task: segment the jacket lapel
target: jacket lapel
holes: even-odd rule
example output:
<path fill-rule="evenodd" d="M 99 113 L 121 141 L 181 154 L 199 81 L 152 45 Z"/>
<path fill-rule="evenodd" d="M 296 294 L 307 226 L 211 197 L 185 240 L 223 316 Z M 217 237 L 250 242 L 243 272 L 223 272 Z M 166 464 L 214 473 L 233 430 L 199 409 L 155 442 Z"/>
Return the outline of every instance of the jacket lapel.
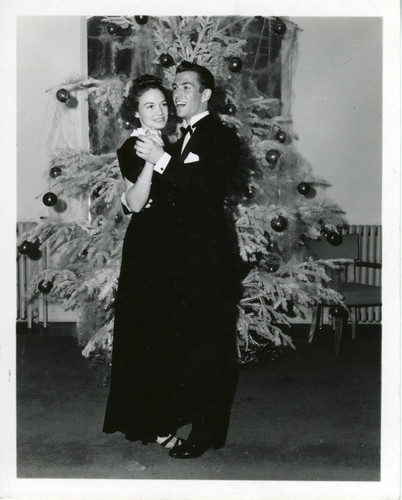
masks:
<path fill-rule="evenodd" d="M 209 125 L 211 124 L 211 115 L 207 115 L 207 116 L 203 118 L 197 122 L 195 129 L 184 149 L 180 156 L 180 161 L 184 161 L 190 151 L 196 151 L 198 144 L 202 143 L 204 139 L 204 136 L 208 133 L 209 129 Z"/>

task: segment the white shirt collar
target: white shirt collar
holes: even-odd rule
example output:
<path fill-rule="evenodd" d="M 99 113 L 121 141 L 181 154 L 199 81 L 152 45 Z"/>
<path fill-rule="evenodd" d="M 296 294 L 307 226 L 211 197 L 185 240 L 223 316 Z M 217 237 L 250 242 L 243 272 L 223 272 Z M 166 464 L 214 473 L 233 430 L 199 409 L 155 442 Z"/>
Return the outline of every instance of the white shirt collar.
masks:
<path fill-rule="evenodd" d="M 200 120 L 206 116 L 209 115 L 209 111 L 206 111 L 194 116 L 190 119 L 190 125 L 193 126 Z M 185 121 L 184 121 L 187 127 L 188 123 Z"/>

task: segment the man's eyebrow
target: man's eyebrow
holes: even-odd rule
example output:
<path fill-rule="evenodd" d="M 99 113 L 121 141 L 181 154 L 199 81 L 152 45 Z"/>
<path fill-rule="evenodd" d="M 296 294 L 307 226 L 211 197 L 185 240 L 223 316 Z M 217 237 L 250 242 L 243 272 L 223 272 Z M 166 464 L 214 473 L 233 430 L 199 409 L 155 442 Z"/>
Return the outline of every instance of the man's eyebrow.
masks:
<path fill-rule="evenodd" d="M 191 82 L 183 82 L 179 84 L 175 83 L 173 83 L 173 86 L 177 86 L 176 87 L 180 85 L 181 86 L 185 85 L 189 85 L 194 86 Z"/>

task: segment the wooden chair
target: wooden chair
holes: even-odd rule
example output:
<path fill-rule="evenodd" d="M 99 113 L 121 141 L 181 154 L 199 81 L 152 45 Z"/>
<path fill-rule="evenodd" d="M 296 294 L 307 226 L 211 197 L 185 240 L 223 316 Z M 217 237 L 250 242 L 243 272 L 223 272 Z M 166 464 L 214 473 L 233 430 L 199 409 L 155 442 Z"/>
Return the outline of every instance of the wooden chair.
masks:
<path fill-rule="evenodd" d="M 356 339 L 356 328 L 359 308 L 373 306 L 381 306 L 381 286 L 363 284 L 356 282 L 356 269 L 359 267 L 364 267 L 380 269 L 382 264 L 375 262 L 364 262 L 359 259 L 359 234 L 351 234 L 349 235 L 344 235 L 342 244 L 338 246 L 333 246 L 324 238 L 317 240 L 309 240 L 306 244 L 309 255 L 316 259 L 337 259 L 341 258 L 354 260 L 352 264 L 347 264 L 331 276 L 332 280 L 330 286 L 339 292 L 343 297 L 344 302 L 348 309 L 351 322 L 352 335 L 352 339 Z M 334 347 L 335 355 L 339 354 L 341 341 L 343 324 L 347 317 L 346 310 L 344 315 L 338 315 L 334 318 Z M 311 343 L 315 332 L 317 328 L 321 324 L 322 308 L 331 305 L 323 303 L 315 307 L 313 311 L 311 326 L 307 342 Z M 352 266 L 352 273 L 348 272 L 350 266 Z M 347 278 L 352 274 L 352 282 Z"/>

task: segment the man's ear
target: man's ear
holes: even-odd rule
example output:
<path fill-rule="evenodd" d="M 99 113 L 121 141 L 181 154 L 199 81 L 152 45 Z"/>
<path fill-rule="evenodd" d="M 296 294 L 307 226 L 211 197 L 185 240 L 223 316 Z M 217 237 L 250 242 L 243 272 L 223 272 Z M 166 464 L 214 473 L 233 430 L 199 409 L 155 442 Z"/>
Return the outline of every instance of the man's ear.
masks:
<path fill-rule="evenodd" d="M 208 102 L 211 97 L 212 93 L 211 89 L 204 89 L 202 93 L 202 102 Z"/>

